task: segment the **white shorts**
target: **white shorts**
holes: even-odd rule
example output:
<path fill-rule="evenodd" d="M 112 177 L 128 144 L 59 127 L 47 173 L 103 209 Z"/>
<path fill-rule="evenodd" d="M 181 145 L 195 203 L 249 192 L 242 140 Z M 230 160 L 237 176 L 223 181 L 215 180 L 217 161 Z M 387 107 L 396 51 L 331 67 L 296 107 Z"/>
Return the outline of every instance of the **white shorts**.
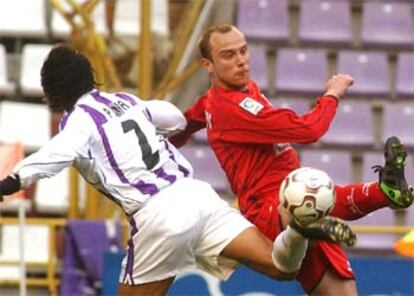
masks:
<path fill-rule="evenodd" d="M 181 273 L 191 271 L 198 267 L 223 280 L 227 279 L 238 266 L 238 262 L 218 255 L 228 244 L 243 231 L 253 225 L 238 212 L 219 197 L 209 184 L 198 180 L 185 178 L 178 180 L 173 184 L 154 196 L 130 219 L 131 227 L 131 237 L 128 244 L 127 254 L 123 260 L 120 278 L 121 283 L 134 285 L 157 281 L 176 276 Z"/>

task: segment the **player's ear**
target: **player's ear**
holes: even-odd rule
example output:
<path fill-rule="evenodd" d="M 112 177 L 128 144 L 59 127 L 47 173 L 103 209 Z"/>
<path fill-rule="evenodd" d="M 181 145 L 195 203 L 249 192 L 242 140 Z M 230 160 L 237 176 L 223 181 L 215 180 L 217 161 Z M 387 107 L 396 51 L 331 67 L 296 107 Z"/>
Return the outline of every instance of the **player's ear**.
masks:
<path fill-rule="evenodd" d="M 211 75 L 214 72 L 212 62 L 211 63 L 210 59 L 205 58 L 201 58 L 201 64 L 204 69 Z"/>

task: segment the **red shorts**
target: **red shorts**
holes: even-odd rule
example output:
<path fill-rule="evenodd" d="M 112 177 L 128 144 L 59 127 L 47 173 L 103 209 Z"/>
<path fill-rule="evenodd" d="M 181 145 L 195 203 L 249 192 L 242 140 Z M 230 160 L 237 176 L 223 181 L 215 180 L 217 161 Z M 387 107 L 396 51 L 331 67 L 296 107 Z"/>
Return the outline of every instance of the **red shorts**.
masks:
<path fill-rule="evenodd" d="M 335 272 L 341 277 L 345 279 L 354 279 L 354 275 L 345 252 L 338 244 L 321 241 L 315 241 L 309 248 L 303 262 L 297 279 L 301 284 L 306 293 L 310 294 L 321 280 L 325 272 L 328 268 Z M 282 226 L 277 208 L 278 203 L 278 199 L 270 198 L 261 198 L 257 200 L 255 208 L 243 213 L 245 217 L 258 227 L 266 236 L 273 240 L 281 232 Z"/>

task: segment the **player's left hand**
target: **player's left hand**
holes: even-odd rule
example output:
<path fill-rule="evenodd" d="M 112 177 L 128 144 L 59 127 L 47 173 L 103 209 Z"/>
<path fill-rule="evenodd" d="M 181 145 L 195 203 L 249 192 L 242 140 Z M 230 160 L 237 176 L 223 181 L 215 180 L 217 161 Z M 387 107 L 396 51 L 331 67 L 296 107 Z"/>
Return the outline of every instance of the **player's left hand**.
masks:
<path fill-rule="evenodd" d="M 19 191 L 21 188 L 20 178 L 18 174 L 11 174 L 4 179 L 0 181 L 0 201 L 3 201 L 3 195 L 9 195 Z"/>

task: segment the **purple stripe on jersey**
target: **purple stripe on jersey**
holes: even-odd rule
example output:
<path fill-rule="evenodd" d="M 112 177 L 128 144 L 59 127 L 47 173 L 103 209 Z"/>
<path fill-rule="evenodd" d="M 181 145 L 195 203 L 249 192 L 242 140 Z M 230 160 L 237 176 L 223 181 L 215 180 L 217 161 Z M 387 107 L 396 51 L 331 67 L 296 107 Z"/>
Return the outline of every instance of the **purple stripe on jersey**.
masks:
<path fill-rule="evenodd" d="M 131 185 L 138 189 L 141 193 L 146 194 L 153 195 L 159 192 L 159 190 L 155 184 L 147 183 L 143 182 L 145 181 L 140 180 L 137 184 L 133 185 Z"/>
<path fill-rule="evenodd" d="M 71 113 L 69 113 L 65 112 L 65 113 L 62 117 L 59 124 L 59 129 L 62 130 L 64 129 L 67 123 L 69 117 Z"/>
<path fill-rule="evenodd" d="M 129 220 L 129 222 L 131 226 L 131 230 L 130 237 L 128 241 L 128 245 L 127 260 L 123 281 L 123 283 L 127 283 L 125 281 L 128 274 L 131 281 L 130 285 L 134 285 L 133 275 L 134 255 L 134 247 L 133 238 L 138 232 L 137 226 L 133 216 L 131 216 Z"/>
<path fill-rule="evenodd" d="M 185 177 L 189 176 L 189 171 L 184 167 L 177 162 L 174 155 L 169 146 L 167 141 L 164 141 L 165 147 L 168 150 L 170 159 L 172 159 L 177 165 L 180 172 L 182 172 Z"/>
<path fill-rule="evenodd" d="M 113 102 L 107 98 L 104 97 L 100 95 L 101 94 L 97 91 L 91 93 L 92 97 L 97 101 L 104 104 L 109 107 L 111 107 L 113 104 Z"/>
<path fill-rule="evenodd" d="M 144 114 L 145 114 L 148 120 L 152 122 L 152 116 L 148 109 L 149 108 L 145 108 L 144 110 Z"/>
<path fill-rule="evenodd" d="M 131 184 L 122 171 L 119 167 L 114 157 L 109 141 L 105 132 L 102 126 L 107 120 L 104 115 L 89 106 L 83 104 L 78 106 L 82 108 L 82 109 L 86 111 L 92 118 L 97 128 L 102 140 L 107 157 L 112 168 L 115 172 L 122 183 L 131 185 L 139 190 L 143 194 L 148 194 L 152 195 L 158 192 L 158 188 L 153 184 L 148 184 L 140 180 L 136 185 Z"/>
<path fill-rule="evenodd" d="M 122 99 L 127 101 L 133 106 L 137 104 L 137 101 L 132 97 L 125 93 L 115 93 L 115 97 L 116 96 Z M 152 121 L 152 117 L 148 109 L 146 107 L 143 111 L 144 115 L 146 116 L 149 121 Z"/>
<path fill-rule="evenodd" d="M 128 101 L 132 106 L 133 104 L 133 106 L 137 104 L 136 100 L 132 97 L 124 93 L 117 93 L 114 95 L 122 99 Z"/>
<path fill-rule="evenodd" d="M 167 181 L 171 184 L 175 182 L 177 178 L 176 176 L 167 174 L 163 168 L 162 167 L 154 171 L 154 172 L 157 176 L 158 177 L 163 179 Z"/>

